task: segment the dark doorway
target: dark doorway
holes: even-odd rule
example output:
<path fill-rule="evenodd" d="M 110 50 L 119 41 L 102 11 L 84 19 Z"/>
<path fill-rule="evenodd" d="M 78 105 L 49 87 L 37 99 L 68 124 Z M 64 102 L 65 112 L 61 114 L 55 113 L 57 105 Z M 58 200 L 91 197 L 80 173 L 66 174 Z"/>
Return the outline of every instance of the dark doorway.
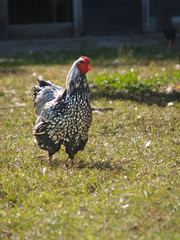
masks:
<path fill-rule="evenodd" d="M 9 0 L 8 3 L 9 20 L 9 24 L 28 24 L 43 23 L 64 22 L 72 22 L 73 18 L 72 4 L 72 0 Z"/>
<path fill-rule="evenodd" d="M 93 0 L 89 1 L 83 1 L 83 10 L 84 30 L 85 32 L 112 33 L 120 32 L 137 31 L 142 31 L 142 13 L 141 0 L 110 0 L 112 1 L 106 0 Z"/>

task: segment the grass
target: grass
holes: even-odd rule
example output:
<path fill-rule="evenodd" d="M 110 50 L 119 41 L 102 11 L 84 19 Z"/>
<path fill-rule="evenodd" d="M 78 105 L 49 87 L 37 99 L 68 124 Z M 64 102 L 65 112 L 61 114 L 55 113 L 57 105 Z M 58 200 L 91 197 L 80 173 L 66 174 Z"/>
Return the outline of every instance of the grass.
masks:
<path fill-rule="evenodd" d="M 180 50 L 173 51 L 148 47 L 129 47 L 125 46 L 118 49 L 101 49 L 72 52 L 63 52 L 20 53 L 2 56 L 0 64 L 1 71 L 0 76 L 0 165 L 1 169 L 0 194 L 1 199 L 0 226 L 1 239 L 135 239 L 180 239 L 179 222 L 179 185 L 178 170 L 180 157 L 179 144 L 180 114 L 179 92 L 173 88 L 180 82 Z M 91 106 L 96 107 L 113 107 L 115 110 L 104 112 L 93 112 L 93 123 L 89 133 L 89 141 L 84 151 L 77 154 L 75 158 L 75 165 L 66 167 L 65 163 L 67 158 L 64 148 L 54 156 L 53 167 L 48 166 L 45 153 L 38 148 L 32 133 L 36 118 L 34 113 L 32 96 L 35 80 L 40 74 L 45 79 L 50 79 L 64 87 L 67 73 L 73 61 L 81 54 L 92 57 L 92 70 L 87 74 L 91 88 Z"/>

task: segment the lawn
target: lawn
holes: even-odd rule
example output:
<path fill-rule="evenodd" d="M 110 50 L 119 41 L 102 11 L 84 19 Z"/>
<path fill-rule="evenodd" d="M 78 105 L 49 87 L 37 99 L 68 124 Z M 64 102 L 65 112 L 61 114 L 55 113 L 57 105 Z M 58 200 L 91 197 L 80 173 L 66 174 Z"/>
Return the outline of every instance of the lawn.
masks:
<path fill-rule="evenodd" d="M 180 49 L 170 50 L 164 48 L 123 46 L 119 48 L 113 48 L 91 49 L 75 51 L 29 52 L 11 54 L 6 54 L 0 58 L 0 194 L 1 201 L 0 218 L 0 239 L 46 239 L 50 240 L 59 239 L 86 239 L 90 240 L 99 239 L 150 239 L 174 240 L 180 239 L 179 215 L 180 190 L 178 172 L 180 156 L 180 95 L 178 85 L 180 81 Z M 92 69 L 87 75 L 90 86 L 92 107 L 112 109 L 107 111 L 93 111 L 93 123 L 89 133 L 89 140 L 84 151 L 78 153 L 75 158 L 74 165 L 66 164 L 67 158 L 64 147 L 53 157 L 53 166 L 47 165 L 47 153 L 39 149 L 32 133 L 36 118 L 33 106 L 33 87 L 36 83 L 36 78 L 49 79 L 55 83 L 64 87 L 67 73 L 71 65 L 81 55 L 86 55 L 92 59 Z"/>

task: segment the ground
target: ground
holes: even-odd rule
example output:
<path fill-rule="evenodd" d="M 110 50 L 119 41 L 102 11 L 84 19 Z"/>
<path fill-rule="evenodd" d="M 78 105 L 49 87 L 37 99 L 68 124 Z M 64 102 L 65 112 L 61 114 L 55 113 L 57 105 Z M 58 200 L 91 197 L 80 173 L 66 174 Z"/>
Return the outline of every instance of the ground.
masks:
<path fill-rule="evenodd" d="M 167 43 L 162 36 L 150 37 L 140 36 L 115 36 L 83 38 L 77 39 L 12 41 L 0 42 L 0 169 L 0 239 L 7 239 L 107 239 L 150 239 L 175 240 L 180 238 L 179 224 L 179 200 L 180 120 L 180 51 L 177 38 L 177 45 L 175 49 L 167 49 Z M 91 106 L 101 109 L 93 112 L 93 123 L 89 133 L 89 139 L 85 149 L 77 154 L 74 160 L 74 164 L 67 160 L 64 147 L 53 158 L 53 165 L 49 166 L 47 162 L 47 153 L 39 149 L 32 133 L 36 119 L 33 106 L 33 87 L 36 83 L 36 78 L 48 79 L 64 87 L 67 73 L 71 65 L 81 55 L 86 55 L 92 59 L 92 69 L 87 75 L 90 86 Z M 109 111 L 99 111 L 108 107 Z"/>
<path fill-rule="evenodd" d="M 103 36 L 90 36 L 75 38 L 40 39 L 18 40 L 0 41 L 0 53 L 7 53 L 11 54 L 17 52 L 19 52 L 30 51 L 28 52 L 43 51 L 66 50 L 77 50 L 85 48 L 90 48 L 113 47 L 118 47 L 126 45 L 141 46 L 146 46 L 163 47 L 167 46 L 167 42 L 163 34 L 146 34 L 142 35 L 132 34 L 127 35 Z M 180 35 L 178 34 L 176 38 L 176 43 L 177 47 L 180 47 Z"/>

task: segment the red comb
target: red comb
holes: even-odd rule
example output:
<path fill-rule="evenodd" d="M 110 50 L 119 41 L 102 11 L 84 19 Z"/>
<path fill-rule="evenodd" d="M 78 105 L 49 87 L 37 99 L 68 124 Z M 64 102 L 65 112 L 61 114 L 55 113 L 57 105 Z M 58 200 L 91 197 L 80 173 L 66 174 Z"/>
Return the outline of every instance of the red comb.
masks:
<path fill-rule="evenodd" d="M 90 63 L 91 62 L 89 58 L 85 56 L 80 56 L 88 63 Z"/>

